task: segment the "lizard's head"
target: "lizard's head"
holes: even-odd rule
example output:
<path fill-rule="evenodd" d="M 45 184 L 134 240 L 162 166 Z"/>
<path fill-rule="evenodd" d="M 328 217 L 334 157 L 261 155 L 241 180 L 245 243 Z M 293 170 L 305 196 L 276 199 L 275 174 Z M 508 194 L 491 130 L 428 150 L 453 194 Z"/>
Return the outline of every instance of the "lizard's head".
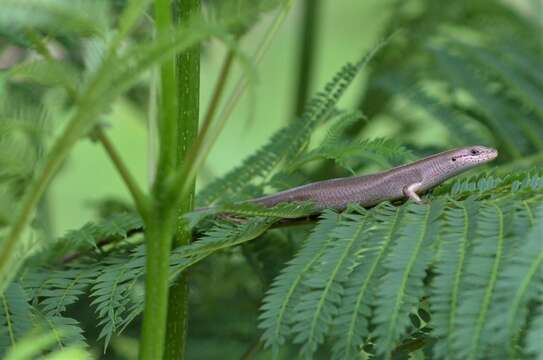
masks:
<path fill-rule="evenodd" d="M 498 151 L 492 148 L 481 146 L 470 146 L 452 150 L 449 154 L 449 165 L 451 168 L 464 169 L 468 169 L 481 164 L 489 162 L 495 159 L 498 155 Z"/>

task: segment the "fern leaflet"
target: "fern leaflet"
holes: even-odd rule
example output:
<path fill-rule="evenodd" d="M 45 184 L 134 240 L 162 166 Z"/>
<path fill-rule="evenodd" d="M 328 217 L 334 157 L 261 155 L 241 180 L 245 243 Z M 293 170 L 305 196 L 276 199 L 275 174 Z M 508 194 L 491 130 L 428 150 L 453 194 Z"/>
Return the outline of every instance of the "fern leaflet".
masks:
<path fill-rule="evenodd" d="M 417 306 L 418 302 L 424 291 L 422 281 L 425 275 L 425 269 L 432 259 L 431 247 L 439 229 L 440 222 L 438 220 L 444 205 L 444 201 L 434 200 L 431 206 L 421 206 L 413 204 L 407 204 L 407 213 L 402 224 L 399 229 L 399 235 L 396 242 L 392 248 L 385 264 L 387 271 L 377 291 L 379 300 L 374 318 L 376 328 L 373 334 L 377 337 L 376 344 L 377 353 L 390 359 L 391 353 L 400 337 L 405 334 L 409 320 L 408 316 L 413 307 Z"/>
<path fill-rule="evenodd" d="M 459 294 L 460 286 L 466 270 L 466 263 L 469 256 L 469 248 L 476 235 L 476 219 L 479 204 L 471 198 L 464 202 L 458 203 L 456 207 L 448 208 L 446 212 L 446 223 L 443 230 L 441 246 L 436 266 L 437 276 L 433 280 L 431 308 L 433 313 L 432 323 L 437 341 L 434 347 L 434 355 L 438 358 L 446 358 L 452 351 L 451 347 L 452 337 L 455 332 L 455 327 L 458 304 L 460 300 Z"/>
<path fill-rule="evenodd" d="M 353 359 L 358 358 L 361 346 L 369 333 L 369 320 L 371 316 L 371 305 L 374 301 L 377 280 L 384 274 L 383 264 L 394 238 L 403 213 L 403 208 L 397 209 L 387 204 L 371 211 L 372 223 L 368 236 L 369 240 L 367 247 L 362 252 L 361 264 L 356 267 L 345 286 L 345 292 L 337 316 L 334 321 L 334 334 L 336 339 L 333 349 L 333 359 Z"/>
<path fill-rule="evenodd" d="M 285 341 L 285 337 L 290 334 L 295 304 L 299 301 L 300 289 L 302 283 L 308 272 L 322 256 L 332 239 L 330 234 L 337 224 L 339 219 L 337 213 L 330 211 L 325 211 L 321 216 L 320 221 L 297 254 L 287 265 L 276 278 L 265 296 L 261 310 L 259 327 L 265 331 L 262 336 L 266 347 L 272 347 L 276 355 L 279 347 L 283 345 Z"/>

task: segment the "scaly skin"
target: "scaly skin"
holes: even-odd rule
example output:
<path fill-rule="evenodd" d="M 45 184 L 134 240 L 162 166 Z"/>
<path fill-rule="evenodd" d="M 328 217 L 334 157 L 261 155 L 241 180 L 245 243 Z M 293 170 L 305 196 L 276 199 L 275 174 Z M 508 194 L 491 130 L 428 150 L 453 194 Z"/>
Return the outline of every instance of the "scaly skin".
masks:
<path fill-rule="evenodd" d="M 354 177 L 333 179 L 309 184 L 297 187 L 271 195 L 245 201 L 269 207 L 285 202 L 299 202 L 306 201 L 314 203 L 316 209 L 321 210 L 327 208 L 342 210 L 350 203 L 357 203 L 364 207 L 369 207 L 384 201 L 390 201 L 408 198 L 418 203 L 423 203 L 418 194 L 425 192 L 448 179 L 474 167 L 491 161 L 497 157 L 498 153 L 495 149 L 482 146 L 470 146 L 439 153 L 423 159 L 382 172 L 374 174 Z"/>

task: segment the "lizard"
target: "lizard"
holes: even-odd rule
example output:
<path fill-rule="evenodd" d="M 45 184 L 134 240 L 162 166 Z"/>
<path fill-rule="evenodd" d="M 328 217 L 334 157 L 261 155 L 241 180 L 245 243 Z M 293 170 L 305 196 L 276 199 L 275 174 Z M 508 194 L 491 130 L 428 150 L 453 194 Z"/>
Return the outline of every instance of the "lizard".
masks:
<path fill-rule="evenodd" d="M 296 187 L 270 195 L 247 200 L 242 203 L 252 203 L 261 205 L 265 207 L 271 207 L 280 203 L 289 202 L 312 202 L 316 212 L 329 208 L 337 210 L 343 210 L 351 203 L 357 203 L 363 207 L 370 207 L 385 201 L 393 201 L 408 198 L 419 204 L 426 202 L 418 196 L 437 185 L 455 176 L 472 168 L 494 160 L 498 155 L 498 150 L 482 146 L 469 146 L 443 152 L 403 165 L 378 173 L 353 177 L 340 178 L 316 182 Z M 68 262 L 80 256 L 82 253 L 76 253 L 66 257 L 63 261 Z M 193 212 L 204 212 L 213 208 L 211 207 L 196 208 Z M 134 233 L 144 231 L 141 227 L 130 231 Z M 229 217 L 224 214 L 227 219 L 238 221 L 239 219 Z"/>
<path fill-rule="evenodd" d="M 363 207 L 370 207 L 384 201 L 394 201 L 407 198 L 419 204 L 427 203 L 419 196 L 437 185 L 451 178 L 472 168 L 494 160 L 498 155 L 498 150 L 483 146 L 469 146 L 454 149 L 432 155 L 428 157 L 378 173 L 366 175 L 333 179 L 310 183 L 273 194 L 244 201 L 244 203 L 251 203 L 271 207 L 280 203 L 307 202 L 312 203 L 316 211 L 329 208 L 337 210 L 343 210 L 351 203 L 356 203 Z"/>

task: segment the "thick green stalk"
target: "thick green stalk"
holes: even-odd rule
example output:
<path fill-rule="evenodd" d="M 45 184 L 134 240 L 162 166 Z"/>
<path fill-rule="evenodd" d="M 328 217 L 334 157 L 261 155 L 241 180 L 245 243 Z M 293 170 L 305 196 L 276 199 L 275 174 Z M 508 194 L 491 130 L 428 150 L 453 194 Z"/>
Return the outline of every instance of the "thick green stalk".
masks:
<path fill-rule="evenodd" d="M 318 23 L 320 15 L 321 0 L 304 0 L 304 10 L 300 32 L 299 47 L 300 51 L 298 61 L 297 93 L 295 108 L 295 115 L 300 116 L 303 112 L 313 80 L 316 36 L 318 32 Z"/>
<path fill-rule="evenodd" d="M 147 252 L 146 261 L 145 302 L 142 330 L 141 345 L 139 357 L 144 360 L 157 360 L 163 357 L 166 338 L 166 326 L 168 307 L 168 267 L 170 251 L 175 228 L 176 210 L 176 205 L 167 199 L 167 180 L 175 172 L 177 165 L 177 130 L 178 124 L 176 76 L 175 71 L 175 59 L 173 55 L 170 60 L 164 62 L 160 68 L 160 88 L 158 114 L 159 155 L 155 180 L 153 190 L 153 197 L 152 214 L 146 222 L 146 248 Z M 172 30 L 172 9 L 170 0 L 155 0 L 155 21 L 158 34 L 166 34 Z"/>
<path fill-rule="evenodd" d="M 178 149 L 177 144 L 177 129 L 178 103 L 175 68 L 175 56 L 164 62 L 160 68 L 159 113 L 158 131 L 159 137 L 159 153 L 158 166 L 155 179 L 155 190 L 160 192 L 164 182 L 175 170 L 177 162 L 177 153 Z M 171 2 L 170 0 L 155 0 L 155 5 L 156 29 L 158 34 L 171 32 L 173 28 Z"/>
<path fill-rule="evenodd" d="M 177 156 L 176 167 L 179 172 L 187 153 L 197 136 L 198 130 L 199 106 L 200 74 L 200 46 L 197 45 L 178 55 L 176 61 L 177 88 L 179 97 L 177 124 Z M 164 359 L 183 359 L 185 355 L 188 319 L 188 272 L 184 272 L 177 282 L 170 289 L 168 304 L 168 313 Z M 187 245 L 191 242 L 191 233 L 182 217 L 183 213 L 193 210 L 195 182 L 191 180 L 189 190 L 182 199 L 177 210 L 177 217 L 176 232 L 174 242 L 175 247 Z M 182 24 L 200 12 L 200 0 L 176 0 L 176 22 Z"/>
<path fill-rule="evenodd" d="M 242 75 L 231 94 L 226 101 L 223 109 L 217 118 L 214 128 L 209 131 L 204 138 L 200 133 L 195 144 L 195 151 L 189 151 L 187 161 L 179 172 L 172 178 L 172 188 L 176 190 L 169 194 L 172 203 L 178 203 L 180 199 L 190 190 L 190 181 L 195 178 L 196 174 L 203 164 L 212 146 L 215 142 L 242 95 L 248 87 L 248 79 L 246 75 Z M 293 5 L 295 0 L 288 0 L 284 4 L 272 23 L 256 51 L 253 57 L 255 65 L 259 63 L 270 46 L 274 36 L 278 31 Z"/>
<path fill-rule="evenodd" d="M 163 207 L 158 201 L 153 206 L 154 211 L 151 218 L 146 224 L 145 234 L 146 238 L 146 267 L 145 290 L 145 302 L 139 358 L 143 360 L 152 360 L 161 359 L 164 353 L 166 329 L 168 290 L 168 260 L 171 247 L 172 234 L 175 224 L 175 209 L 170 208 L 170 204 L 163 202 Z"/>
<path fill-rule="evenodd" d="M 176 85 L 179 98 L 177 120 L 177 147 L 176 170 L 180 169 L 188 151 L 193 144 L 198 132 L 200 77 L 200 44 L 197 45 L 179 54 L 176 59 Z M 186 23 L 200 12 L 200 0 L 176 0 L 176 17 L 177 23 L 181 24 Z M 193 206 L 194 190 L 194 180 L 190 185 L 191 190 L 184 198 L 178 209 L 180 215 L 192 210 Z M 185 225 L 182 221 L 178 221 L 175 243 L 177 247 L 179 245 L 184 245 L 190 242 L 190 236 L 186 237 Z"/>

